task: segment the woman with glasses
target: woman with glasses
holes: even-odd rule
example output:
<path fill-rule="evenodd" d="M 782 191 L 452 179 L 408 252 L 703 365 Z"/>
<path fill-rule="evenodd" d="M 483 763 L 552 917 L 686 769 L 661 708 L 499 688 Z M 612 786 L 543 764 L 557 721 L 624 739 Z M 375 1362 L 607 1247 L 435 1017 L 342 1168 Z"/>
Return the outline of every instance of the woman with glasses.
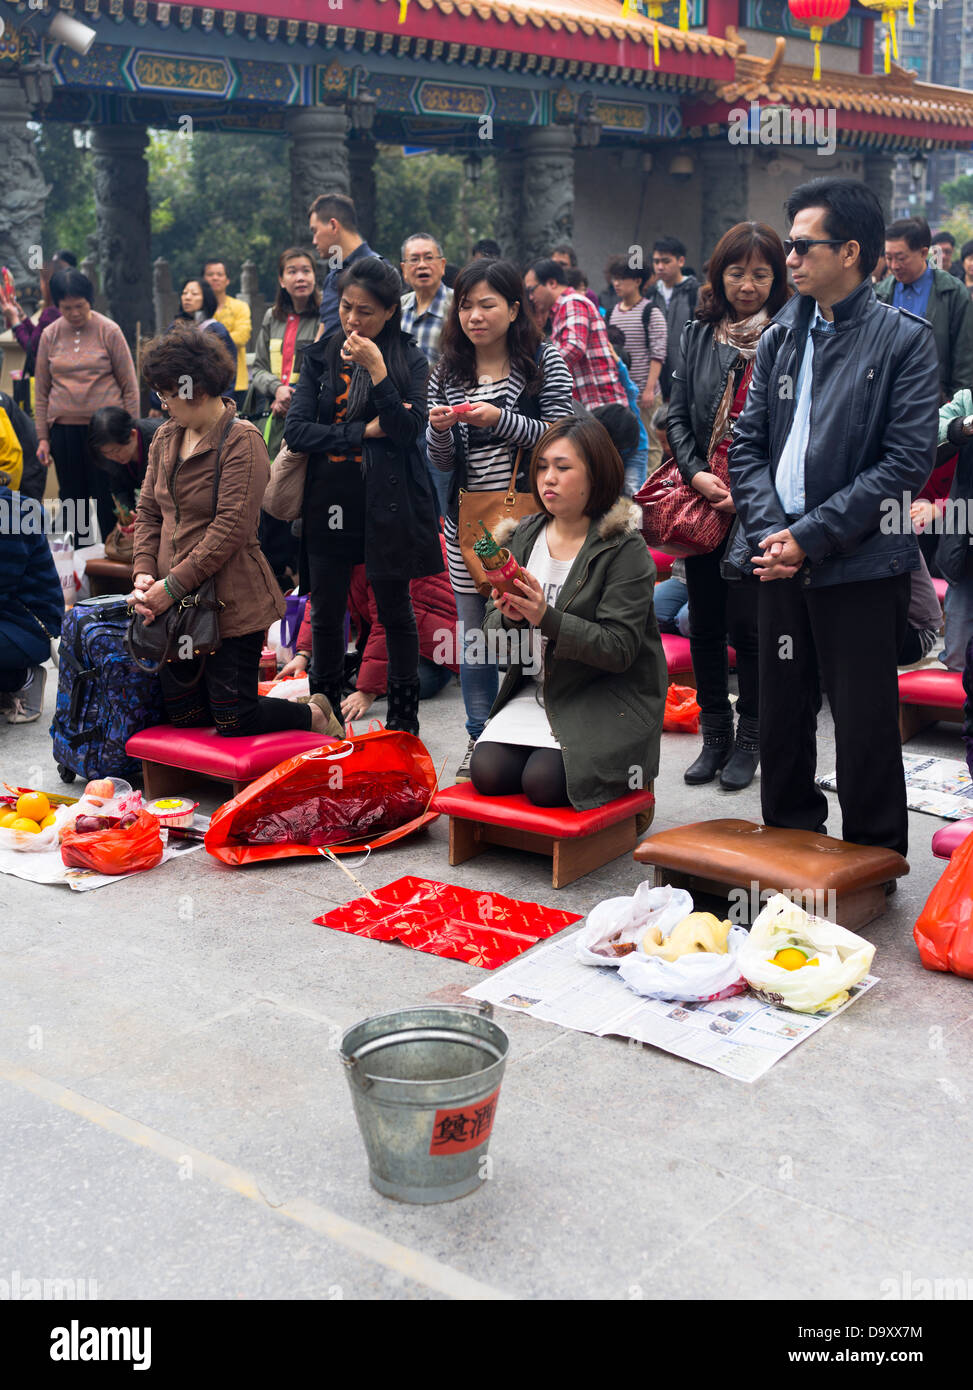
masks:
<path fill-rule="evenodd" d="M 498 692 L 498 668 L 482 660 L 484 643 L 475 639 L 482 632 L 487 600 L 481 596 L 464 562 L 458 538 L 458 500 L 460 491 L 505 491 L 521 449 L 516 491 L 529 492 L 529 453 L 548 423 L 572 415 L 572 378 L 558 350 L 550 343 L 541 344 L 538 331 L 525 305 L 526 293 L 519 270 L 509 261 L 479 259 L 468 264 L 456 278 L 453 302 L 442 336 L 442 356 L 429 381 L 429 425 L 426 436 L 430 461 L 450 476 L 445 528 L 448 568 L 465 643 L 460 655 L 460 674 L 468 737 L 467 751 L 455 775 L 457 781 L 469 780 L 473 748 L 484 727 Z"/>
<path fill-rule="evenodd" d="M 778 235 L 767 224 L 746 221 L 725 232 L 708 262 L 709 280 L 701 289 L 696 318 L 683 329 L 678 360 L 674 365 L 667 424 L 667 437 L 684 480 L 721 514 L 736 514 L 728 482 L 727 456 L 734 422 L 743 410 L 760 333 L 789 297 L 784 247 Z M 685 571 L 689 611 L 691 653 L 701 715 L 703 750 L 683 776 L 690 785 L 709 783 L 720 773 L 720 786 L 737 791 L 751 784 L 759 759 L 757 644 L 757 580 L 733 570 L 729 583 L 722 571 L 729 533 L 713 552 L 686 558 Z M 736 739 L 729 695 L 727 632 L 737 652 L 739 718 Z"/>

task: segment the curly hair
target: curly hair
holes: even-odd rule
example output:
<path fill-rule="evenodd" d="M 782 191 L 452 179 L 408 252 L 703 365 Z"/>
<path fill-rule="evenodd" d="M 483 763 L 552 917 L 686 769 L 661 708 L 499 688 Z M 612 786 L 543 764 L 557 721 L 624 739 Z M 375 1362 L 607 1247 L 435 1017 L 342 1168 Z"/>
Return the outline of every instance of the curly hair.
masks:
<path fill-rule="evenodd" d="M 171 394 L 183 390 L 187 382 L 191 383 L 191 392 L 183 392 L 192 399 L 202 396 L 218 397 L 232 385 L 236 375 L 236 364 L 225 347 L 215 334 L 201 330 L 187 323 L 177 322 L 168 333 L 152 340 L 142 354 L 142 371 L 145 382 L 153 389 Z"/>

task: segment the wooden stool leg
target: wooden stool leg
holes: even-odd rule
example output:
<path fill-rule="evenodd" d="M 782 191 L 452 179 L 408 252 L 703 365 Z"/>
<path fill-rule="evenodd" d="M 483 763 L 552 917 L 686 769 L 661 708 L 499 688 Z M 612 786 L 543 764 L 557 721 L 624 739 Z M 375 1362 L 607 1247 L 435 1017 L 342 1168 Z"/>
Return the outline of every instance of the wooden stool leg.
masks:
<path fill-rule="evenodd" d="M 594 834 L 580 837 L 553 839 L 553 888 L 564 887 L 590 872 L 633 850 L 637 841 L 635 817 L 631 816 Z"/>
<path fill-rule="evenodd" d="M 899 727 L 901 743 L 906 743 L 936 720 L 929 714 L 929 707 L 912 704 L 900 703 L 899 710 Z"/>
<path fill-rule="evenodd" d="M 475 822 L 450 816 L 449 827 L 449 864 L 453 866 L 463 863 L 483 852 L 484 845 L 477 832 L 478 828 Z"/>
<path fill-rule="evenodd" d="M 146 801 L 150 801 L 173 794 L 182 793 L 193 776 L 185 770 L 149 761 L 142 759 L 143 781 L 143 793 Z"/>

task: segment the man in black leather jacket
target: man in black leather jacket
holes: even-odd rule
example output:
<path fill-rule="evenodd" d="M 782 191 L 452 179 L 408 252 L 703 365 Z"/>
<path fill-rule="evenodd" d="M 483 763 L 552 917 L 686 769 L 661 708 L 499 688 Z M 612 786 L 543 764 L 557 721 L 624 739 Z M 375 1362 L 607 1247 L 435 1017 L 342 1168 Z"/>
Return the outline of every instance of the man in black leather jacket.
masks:
<path fill-rule="evenodd" d="M 834 718 L 843 839 L 907 852 L 907 807 L 899 737 L 896 658 L 906 623 L 911 572 L 920 562 L 906 507 L 897 524 L 889 527 L 890 504 L 920 490 L 934 465 L 938 417 L 938 359 L 929 323 L 876 301 L 870 278 L 885 236 L 881 207 L 871 190 L 859 182 L 824 178 L 796 188 L 785 205 L 791 228 L 787 262 L 798 290 L 760 339 L 751 386 L 729 457 L 732 494 L 741 523 L 728 560 L 759 575 L 761 809 L 766 825 L 823 831 L 829 803 L 815 784 L 815 732 L 823 682 Z"/>

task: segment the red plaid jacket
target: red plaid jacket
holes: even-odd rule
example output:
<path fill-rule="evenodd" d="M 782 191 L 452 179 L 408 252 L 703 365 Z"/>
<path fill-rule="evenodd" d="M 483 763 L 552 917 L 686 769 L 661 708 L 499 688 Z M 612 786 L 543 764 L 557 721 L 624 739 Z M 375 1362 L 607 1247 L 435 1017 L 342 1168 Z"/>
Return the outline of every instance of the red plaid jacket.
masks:
<path fill-rule="evenodd" d="M 629 404 L 615 364 L 603 319 L 589 299 L 579 292 L 569 291 L 558 298 L 552 310 L 552 340 L 567 364 L 572 376 L 574 397 L 589 410 L 604 404 Z"/>

